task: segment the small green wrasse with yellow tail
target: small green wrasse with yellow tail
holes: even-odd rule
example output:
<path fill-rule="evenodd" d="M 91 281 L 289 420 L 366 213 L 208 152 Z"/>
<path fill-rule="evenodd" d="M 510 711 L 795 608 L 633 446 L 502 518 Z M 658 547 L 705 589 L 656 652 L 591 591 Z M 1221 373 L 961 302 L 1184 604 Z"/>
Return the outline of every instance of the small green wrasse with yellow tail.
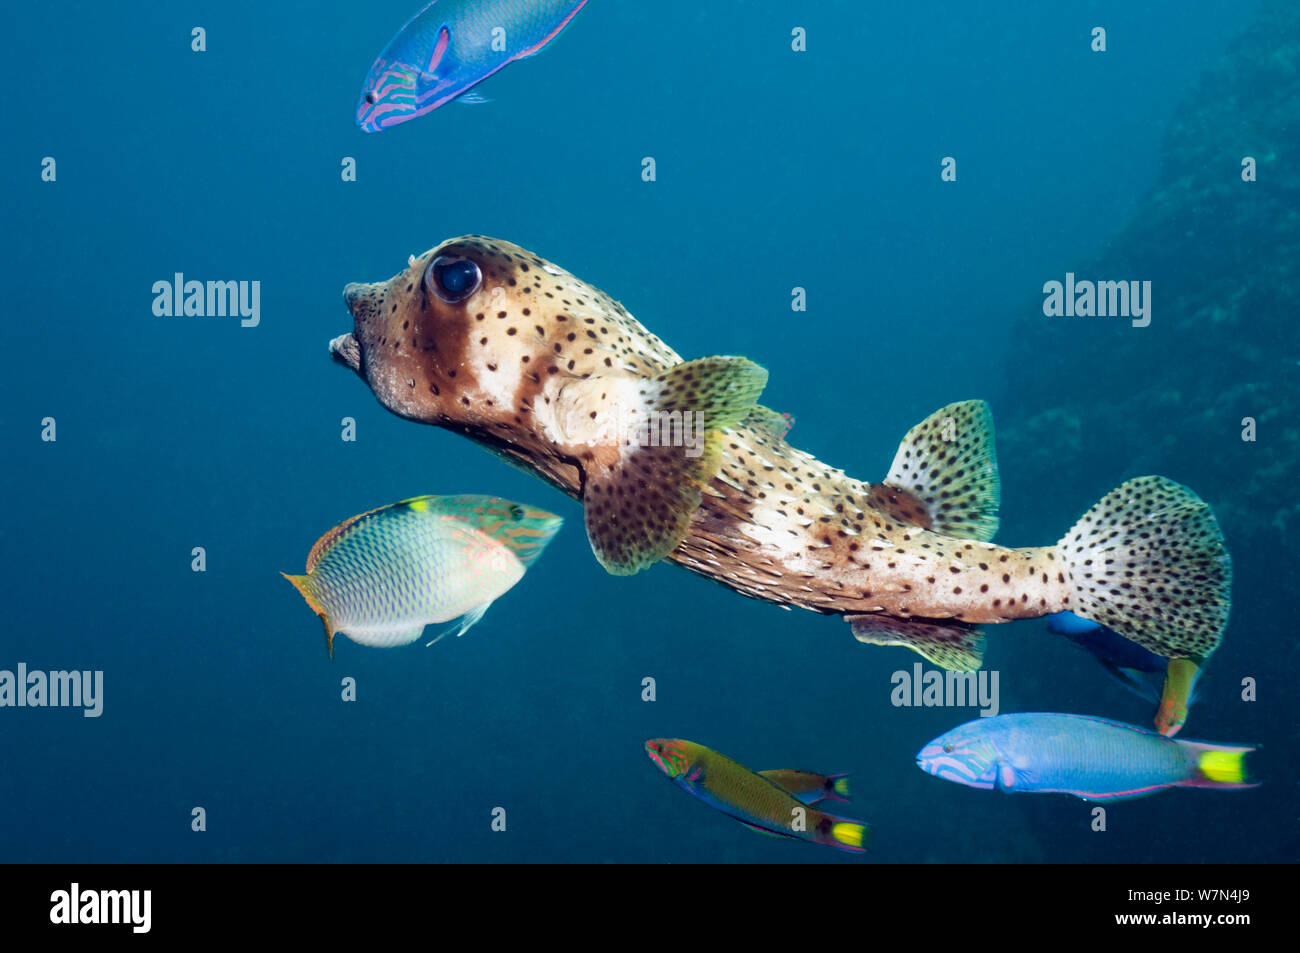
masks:
<path fill-rule="evenodd" d="M 514 586 L 560 528 L 563 519 L 548 512 L 487 495 L 421 496 L 372 510 L 344 521 L 320 538 L 307 556 L 306 575 L 285 575 L 323 621 L 331 659 L 334 635 L 341 633 L 361 645 L 384 647 L 405 645 L 417 640 L 426 625 L 461 618 L 455 634 L 461 635 L 482 618 L 490 604 Z"/>
<path fill-rule="evenodd" d="M 843 780 L 843 776 L 830 778 L 805 772 L 777 771 L 759 774 L 704 746 L 685 740 L 660 738 L 647 741 L 645 747 L 648 756 L 676 784 L 710 806 L 763 833 L 799 839 L 851 852 L 864 852 L 867 846 L 868 826 L 860 822 L 828 814 L 811 807 L 800 798 L 809 796 L 815 786 L 819 792 L 816 797 L 826 796 L 827 782 L 831 782 L 829 790 L 839 795 L 835 782 Z M 780 785 L 774 778 L 788 780 L 802 792 L 798 795 Z M 847 796 L 847 786 L 843 786 L 843 796 Z"/>

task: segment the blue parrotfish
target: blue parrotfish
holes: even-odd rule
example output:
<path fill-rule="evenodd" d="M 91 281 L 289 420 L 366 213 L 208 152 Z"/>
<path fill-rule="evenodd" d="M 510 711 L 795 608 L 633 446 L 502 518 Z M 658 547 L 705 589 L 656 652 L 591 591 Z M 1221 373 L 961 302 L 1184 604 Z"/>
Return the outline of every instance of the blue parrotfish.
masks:
<path fill-rule="evenodd" d="M 1176 740 L 1140 727 L 1091 716 L 1051 713 L 1022 713 L 976 719 L 935 738 L 918 753 L 918 766 L 931 775 L 971 787 L 1016 792 L 1067 793 L 1088 800 L 1116 800 L 1137 797 L 1175 786 L 1234 789 L 1257 786 L 1248 779 L 1245 759 L 1256 748 Z"/>
<path fill-rule="evenodd" d="M 762 833 L 803 840 L 852 852 L 863 852 L 867 846 L 868 827 L 860 822 L 828 814 L 812 807 L 769 777 L 754 772 L 711 749 L 686 740 L 661 738 L 648 740 L 644 745 L 648 757 L 678 786 L 715 809 Z M 806 778 L 796 783 L 803 787 Z"/>
<path fill-rule="evenodd" d="M 789 444 L 787 418 L 759 404 L 768 371 L 743 355 L 717 355 L 685 360 L 610 295 L 522 247 L 472 234 L 447 241 L 417 257 L 388 281 L 344 288 L 354 328 L 329 344 L 333 358 L 361 375 L 383 406 L 400 416 L 458 432 L 583 502 L 588 540 L 600 565 L 618 576 L 647 570 L 664 558 L 751 597 L 845 617 L 859 642 L 907 646 L 945 668 L 972 671 L 981 665 L 984 638 L 978 626 L 1073 611 L 1166 658 L 1207 657 L 1221 639 L 1229 615 L 1231 563 L 1211 508 L 1190 489 L 1158 475 L 1132 478 L 1093 506 L 1053 545 L 1017 548 L 994 544 L 1001 492 L 990 409 L 980 399 L 950 403 L 907 431 L 882 482 L 860 482 Z M 835 414 L 886 413 L 885 392 L 872 393 L 871 353 L 865 353 L 862 378 L 845 382 Z M 806 359 L 815 360 L 830 340 L 807 326 Z M 707 335 L 709 316 L 695 314 L 685 288 L 675 299 Z M 723 271 L 717 281 L 738 280 L 737 271 Z"/>
<path fill-rule="evenodd" d="M 586 0 L 432 0 L 401 28 L 373 64 L 364 84 L 356 115 L 357 125 L 366 132 L 377 132 L 428 113 L 456 98 L 474 101 L 472 88 L 513 61 L 532 55 L 551 42 L 585 4 Z"/>
<path fill-rule="evenodd" d="M 332 659 L 334 635 L 342 634 L 361 645 L 383 647 L 405 645 L 416 640 L 428 624 L 461 619 L 455 634 L 461 635 L 482 618 L 491 603 L 517 584 L 561 526 L 561 518 L 545 511 L 487 495 L 421 496 L 359 514 L 337 525 L 318 540 L 308 555 L 305 575 L 285 575 L 324 624 L 329 654 Z"/>
<path fill-rule="evenodd" d="M 1197 698 L 1196 686 L 1205 660 L 1189 659 L 1167 659 L 1143 648 L 1100 624 L 1083 619 L 1071 612 L 1061 612 L 1048 617 L 1048 627 L 1090 653 L 1114 680 L 1138 696 L 1156 705 L 1155 726 L 1161 734 L 1171 737 L 1177 734 L 1185 722 L 1190 708 Z"/>

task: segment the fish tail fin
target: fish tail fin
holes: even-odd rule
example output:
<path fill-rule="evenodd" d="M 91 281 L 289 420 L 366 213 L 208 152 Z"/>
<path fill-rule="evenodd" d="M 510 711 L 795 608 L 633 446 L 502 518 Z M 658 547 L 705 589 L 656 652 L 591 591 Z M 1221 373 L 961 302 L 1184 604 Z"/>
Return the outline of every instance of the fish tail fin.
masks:
<path fill-rule="evenodd" d="M 324 627 L 326 637 L 328 657 L 332 660 L 333 654 L 333 641 L 335 634 L 334 626 L 321 602 L 313 578 L 308 575 L 293 575 L 281 573 L 295 588 L 305 600 L 309 606 L 320 618 Z"/>
<path fill-rule="evenodd" d="M 1160 698 L 1155 721 L 1155 725 L 1160 734 L 1170 737 L 1176 735 L 1186 721 L 1189 709 L 1194 700 L 1195 688 L 1200 671 L 1199 660 L 1189 659 L 1170 659 Z"/>
<path fill-rule="evenodd" d="M 816 842 L 850 852 L 865 852 L 868 848 L 870 833 L 869 826 L 859 821 L 828 814 L 823 814 L 818 824 Z"/>
<path fill-rule="evenodd" d="M 1188 488 L 1160 476 L 1147 476 L 1129 480 L 1092 507 L 1057 544 L 1055 551 L 1069 570 L 1070 594 L 1067 608 L 1082 617 L 1105 625 L 1129 640 L 1163 657 L 1205 659 L 1220 643 L 1230 611 L 1231 561 L 1220 529 L 1210 507 Z"/>
<path fill-rule="evenodd" d="M 999 525 L 1000 487 L 992 416 L 986 401 L 971 400 L 950 404 L 932 414 L 905 434 L 884 482 L 871 485 L 870 505 L 902 521 L 949 536 L 986 541 L 993 539 Z"/>
<path fill-rule="evenodd" d="M 628 576 L 649 567 L 671 553 L 686 537 L 691 518 L 701 501 L 703 489 L 718 473 L 724 460 L 722 431 L 737 426 L 751 414 L 767 380 L 767 371 L 743 357 L 713 356 L 677 364 L 642 384 L 634 431 L 625 436 L 616 463 L 587 469 L 583 488 L 586 526 L 594 554 L 609 573 Z"/>
<path fill-rule="evenodd" d="M 1178 741 L 1188 757 L 1193 773 L 1191 778 L 1183 783 L 1184 786 L 1226 789 L 1237 789 L 1257 787 L 1258 783 L 1254 781 L 1246 764 L 1246 757 L 1258 749 L 1250 746 L 1229 746 L 1187 741 Z"/>
<path fill-rule="evenodd" d="M 828 775 L 825 795 L 828 799 L 846 802 L 850 800 L 850 775 L 846 773 Z"/>

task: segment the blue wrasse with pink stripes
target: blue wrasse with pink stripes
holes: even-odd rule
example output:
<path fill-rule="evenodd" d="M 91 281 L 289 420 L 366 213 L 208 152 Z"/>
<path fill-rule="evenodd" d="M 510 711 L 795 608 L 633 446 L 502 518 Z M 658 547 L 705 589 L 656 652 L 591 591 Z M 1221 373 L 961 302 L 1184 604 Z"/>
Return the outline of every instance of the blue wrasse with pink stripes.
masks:
<path fill-rule="evenodd" d="M 515 60 L 533 55 L 550 42 L 585 4 L 587 0 L 432 0 L 397 33 L 372 66 L 365 82 L 357 111 L 357 123 L 365 132 L 376 132 L 426 114 L 452 100 L 464 96 L 474 86 Z"/>
<path fill-rule="evenodd" d="M 1086 800 L 1118 800 L 1142 796 L 1175 786 L 1235 789 L 1257 786 L 1248 780 L 1244 759 L 1256 749 L 1248 746 L 1227 746 L 1172 739 L 1143 728 L 1091 716 L 1050 713 L 1023 713 L 981 718 L 962 725 L 934 739 L 917 754 L 918 766 L 937 777 L 979 789 L 1072 794 Z"/>

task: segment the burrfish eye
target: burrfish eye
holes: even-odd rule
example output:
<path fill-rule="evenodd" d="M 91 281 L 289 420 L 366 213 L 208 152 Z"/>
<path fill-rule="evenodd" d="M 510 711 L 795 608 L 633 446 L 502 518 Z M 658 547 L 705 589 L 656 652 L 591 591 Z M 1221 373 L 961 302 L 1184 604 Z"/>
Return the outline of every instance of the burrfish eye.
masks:
<path fill-rule="evenodd" d="M 481 271 L 476 263 L 469 259 L 455 256 L 438 256 L 429 264 L 425 277 L 426 288 L 446 303 L 458 303 L 466 299 L 478 289 L 482 281 Z"/>
<path fill-rule="evenodd" d="M 377 99 L 375 93 L 372 91 L 368 91 L 365 96 L 366 102 L 372 105 L 376 103 Z"/>

